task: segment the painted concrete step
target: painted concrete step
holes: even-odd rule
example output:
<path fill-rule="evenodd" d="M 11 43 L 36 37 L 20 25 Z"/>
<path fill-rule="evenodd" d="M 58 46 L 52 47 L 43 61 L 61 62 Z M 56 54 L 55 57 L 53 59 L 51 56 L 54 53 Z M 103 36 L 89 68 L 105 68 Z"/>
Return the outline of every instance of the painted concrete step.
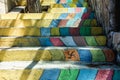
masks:
<path fill-rule="evenodd" d="M 94 16 L 94 12 L 93 12 L 90 10 L 89 10 L 85 13 L 14 13 L 4 14 L 0 14 L 0 19 L 74 19 L 72 18 L 77 19 L 82 19 L 80 18 L 85 19 L 89 19 L 87 18 L 92 19 L 96 18 Z M 14 12 L 13 10 L 12 12 Z"/>
<path fill-rule="evenodd" d="M 59 3 L 57 4 L 64 3 L 72 3 L 74 1 L 72 0 L 41 0 L 42 7 L 43 6 L 51 6 L 49 5 L 54 4 Z"/>
<path fill-rule="evenodd" d="M 20 20 L 5 19 L 7 20 L 0 20 L 0 27 L 29 27 L 33 26 L 38 27 L 58 27 L 56 26 L 61 27 L 66 27 L 64 26 L 73 27 L 78 27 L 80 22 L 80 19 L 69 19 L 71 20 L 67 19 L 63 19 L 65 20 L 61 19 L 54 19 L 56 20 L 50 19 L 39 19 L 35 20 L 37 19 L 33 19 L 29 20 L 31 19 L 24 20 L 18 19 Z"/>
<path fill-rule="evenodd" d="M 72 36 L 67 36 L 65 37 L 0 37 L 0 47 L 36 47 L 40 46 L 44 47 L 51 46 L 62 46 L 60 47 L 64 46 L 69 47 L 84 46 L 105 46 L 106 44 L 106 37 L 104 36 L 76 36 L 70 37 Z"/>
<path fill-rule="evenodd" d="M 4 79 L 8 80 L 12 79 L 10 80 L 46 80 L 44 79 L 49 80 L 47 79 L 54 80 L 65 80 L 63 79 L 68 80 L 68 79 L 71 80 L 87 80 L 88 78 L 92 80 L 97 80 L 101 79 L 105 80 L 109 79 L 110 80 L 119 80 L 120 70 L 120 68 L 118 66 L 112 65 L 103 65 L 92 67 L 90 67 L 95 65 L 86 66 L 88 65 L 86 65 L 72 64 L 64 62 L 65 63 L 60 62 L 62 63 L 53 62 L 52 64 L 50 63 L 45 63 L 44 65 L 44 62 L 3 62 L 5 63 L 0 63 L 1 67 L 0 65 L 0 80 L 4 80 Z"/>
<path fill-rule="evenodd" d="M 89 27 L 95 26 L 93 27 L 98 26 L 97 20 L 95 19 L 82 19 L 79 26 L 83 26 L 86 27 L 84 26 Z"/>
<path fill-rule="evenodd" d="M 44 6 L 49 6 L 50 4 L 54 4 L 58 1 L 54 0 L 40 0 L 41 4 Z M 19 1 L 15 1 L 17 6 L 26 6 L 27 5 L 27 1 L 25 0 L 17 0 Z"/>
<path fill-rule="evenodd" d="M 0 51 L 0 60 L 1 62 L 6 61 L 51 61 L 49 62 L 54 61 L 72 61 L 77 63 L 78 62 L 82 64 L 106 64 L 112 62 L 116 61 L 115 60 L 115 55 L 116 55 L 111 49 L 103 47 L 102 48 L 100 47 L 101 48 L 97 47 L 99 48 L 93 47 L 35 47 L 37 48 L 33 47 L 29 48 L 24 47 L 22 48 L 1 48 Z"/>
<path fill-rule="evenodd" d="M 61 4 L 65 3 L 63 4 L 68 3 L 77 3 L 77 4 L 86 6 L 87 4 L 88 3 L 84 0 L 40 0 L 42 6 L 50 6 L 52 4 L 57 4 L 55 3 L 59 4 L 63 3 Z M 21 1 L 16 1 L 16 5 L 23 6 L 25 6 L 27 2 L 25 1 L 27 0 L 19 0 Z"/>
<path fill-rule="evenodd" d="M 76 8 L 49 8 L 48 13 L 83 13 L 87 12 L 87 8 L 85 7 L 78 7 Z"/>
<path fill-rule="evenodd" d="M 77 2 L 79 1 L 71 0 L 41 0 L 42 7 L 43 6 L 50 6 L 52 4 L 61 4 L 72 3 Z"/>
<path fill-rule="evenodd" d="M 111 80 L 120 80 L 119 77 L 120 73 L 120 69 L 99 69 L 101 68 L 97 69 L 91 69 L 85 68 L 79 69 L 73 68 L 61 69 L 57 68 L 51 69 L 42 69 L 38 68 L 36 69 L 15 69 L 17 70 L 13 69 L 6 69 L 0 70 L 0 80 L 108 80 L 106 79 Z"/>
<path fill-rule="evenodd" d="M 86 17 L 91 19 L 92 17 L 92 19 L 96 17 L 94 17 L 94 12 L 91 11 L 91 9 L 87 9 L 87 11 L 85 12 L 82 11 L 78 13 L 72 13 L 74 12 L 70 13 L 71 12 L 67 13 L 69 12 L 65 13 L 17 13 L 20 11 L 16 9 L 22 8 L 24 8 L 22 5 L 21 7 L 19 6 L 14 9 L 16 10 L 11 11 L 10 13 L 4 14 L 0 14 L 0 19 L 74 19 L 72 18 L 77 19 L 82 19 L 80 18 L 85 19 L 86 19 Z"/>
<path fill-rule="evenodd" d="M 36 28 L 30 27 L 28 28 L 0 28 L 0 36 L 17 36 L 15 37 L 24 36 L 89 36 L 102 35 L 103 33 L 102 27 L 87 27 L 73 28 L 66 28 L 68 27 L 62 28 L 58 28 L 60 27 L 54 28 L 38 28 L 34 27 Z"/>
<path fill-rule="evenodd" d="M 28 19 L 24 20 L 18 19 L 19 20 L 9 19 L 2 19 L 4 20 L 0 20 L 0 28 L 16 27 L 34 27 L 32 26 L 37 27 L 72 27 L 87 26 L 94 27 L 98 26 L 97 23 L 96 19 L 88 19 L 80 21 L 82 20 L 80 19 Z"/>
<path fill-rule="evenodd" d="M 50 8 L 74 8 L 79 7 L 77 8 L 82 7 L 88 7 L 87 3 L 85 6 L 85 4 L 81 4 L 81 3 L 76 2 L 74 3 L 58 3 L 52 4 L 51 3 Z"/>
<path fill-rule="evenodd" d="M 42 4 L 41 2 L 42 6 L 51 6 L 53 4 L 69 4 L 69 7 L 84 7 L 82 6 L 87 7 L 88 7 L 88 2 L 85 0 L 58 0 L 54 1 L 48 0 L 50 1 L 44 0 Z"/>
<path fill-rule="evenodd" d="M 102 63 L 104 64 L 94 64 L 96 63 L 88 64 L 84 63 L 86 64 L 82 64 L 78 61 L 79 62 L 75 61 L 3 61 L 5 62 L 0 62 L 0 70 L 10 70 L 10 69 L 14 70 L 15 69 L 16 70 L 29 69 L 33 70 L 31 69 L 109 69 L 107 70 L 112 69 L 119 70 L 120 68 L 119 66 L 113 63 L 107 64 Z"/>
<path fill-rule="evenodd" d="M 66 4 L 52 4 L 51 3 L 50 8 L 71 8 L 82 7 L 82 5 L 81 4 L 73 3 L 68 3 Z"/>
<path fill-rule="evenodd" d="M 21 13 L 17 14 L 13 13 L 15 14 L 10 13 L 8 14 L 0 14 L 0 19 L 74 19 L 72 18 L 77 19 L 81 19 L 81 18 L 83 14 L 84 13 Z"/>

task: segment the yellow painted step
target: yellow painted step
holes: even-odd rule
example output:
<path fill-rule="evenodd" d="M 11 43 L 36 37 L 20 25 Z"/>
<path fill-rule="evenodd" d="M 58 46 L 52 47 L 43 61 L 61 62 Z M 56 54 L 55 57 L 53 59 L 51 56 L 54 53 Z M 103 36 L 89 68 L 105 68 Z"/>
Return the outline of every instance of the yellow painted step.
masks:
<path fill-rule="evenodd" d="M 51 4 L 55 4 L 57 2 L 54 0 L 40 0 L 42 6 L 50 6 Z"/>
<path fill-rule="evenodd" d="M 49 6 L 51 4 L 55 4 L 56 3 L 55 0 L 40 0 L 41 4 L 44 6 Z M 26 6 L 27 5 L 27 1 L 26 3 L 27 0 L 16 0 L 15 2 L 17 6 Z"/>
<path fill-rule="evenodd" d="M 20 36 L 40 36 L 40 28 L 0 28 L 0 36 L 17 36 L 15 37 Z"/>
<path fill-rule="evenodd" d="M 26 38 L 22 38 L 18 37 L 19 38 L 15 37 L 17 38 L 11 37 L 6 37 L 2 38 L 1 36 L 0 41 L 0 47 L 11 47 L 22 46 L 20 47 L 25 46 L 23 47 L 28 46 L 40 46 L 39 39 L 37 38 L 28 38 L 30 37 Z"/>
<path fill-rule="evenodd" d="M 41 69 L 27 69 L 23 70 L 25 69 L 21 69 L 15 70 L 10 69 L 6 70 L 0 70 L 0 80 L 39 80 L 39 79 L 41 76 L 43 72 L 43 70 Z"/>
<path fill-rule="evenodd" d="M 47 11 L 50 13 L 68 13 L 68 8 L 51 8 Z"/>
<path fill-rule="evenodd" d="M 13 13 L 15 14 L 10 13 L 8 14 L 0 14 L 0 19 L 58 19 L 60 17 L 61 13 L 18 13 L 20 14 Z"/>
<path fill-rule="evenodd" d="M 14 50 L 7 49 L 3 49 L 3 51 L 1 48 L 0 52 L 1 56 L 0 54 L 0 61 L 51 61 L 52 60 L 52 56 L 50 52 L 47 50 L 45 50 L 33 49 L 34 50 L 30 49 L 32 50 L 28 49 L 30 50 L 25 49 L 21 48 L 23 49 L 14 49 L 16 50 L 12 49 Z"/>
<path fill-rule="evenodd" d="M 43 6 L 50 6 L 51 4 L 55 4 L 57 2 L 54 0 L 40 0 L 40 4 Z M 17 6 L 26 6 L 27 5 L 27 1 L 26 3 L 27 0 L 16 0 L 15 2 Z"/>
<path fill-rule="evenodd" d="M 1 20 L 0 21 L 0 28 L 4 28 L 17 27 L 21 28 L 26 27 L 39 27 L 37 28 L 44 27 L 52 27 L 50 26 L 57 27 L 78 27 L 81 20 L 82 19 L 61 19 L 57 20 L 59 19 L 53 19 L 55 20 L 51 19 L 16 19 L 18 20 L 12 19 L 3 19 Z M 63 22 L 59 20 L 61 20 L 65 20 L 66 21 L 65 25 L 64 23 L 61 23 Z M 54 21 L 58 21 L 58 23 L 55 23 L 54 25 Z"/>
<path fill-rule="evenodd" d="M 53 4 L 57 4 L 57 1 L 55 0 L 40 0 L 42 6 L 49 6 Z M 66 3 L 64 4 L 68 3 L 77 2 L 79 2 L 74 0 L 70 0 L 68 1 L 70 2 L 66 2 L 69 0 L 59 0 L 60 1 L 59 4 L 62 3 Z"/>
<path fill-rule="evenodd" d="M 52 4 L 51 3 L 50 8 L 63 8 L 65 7 L 61 4 Z M 74 3 L 68 3 L 67 5 L 71 8 L 76 8 L 78 6 Z"/>
<path fill-rule="evenodd" d="M 56 2 L 56 0 L 40 0 L 40 4 L 43 6 L 50 6 L 51 4 L 55 4 Z M 27 5 L 27 1 L 26 3 L 27 0 L 15 0 L 16 5 L 19 6 L 26 6 Z M 66 3 L 65 1 L 64 3 Z M 62 1 L 63 0 L 61 0 L 61 1 Z M 71 2 L 72 2 L 72 1 L 71 0 Z M 75 2 L 75 1 L 74 0 L 74 2 Z M 77 2 L 77 1 L 76 0 L 76 2 Z"/>
<path fill-rule="evenodd" d="M 65 7 L 61 4 L 52 4 L 51 3 L 50 8 L 63 8 Z"/>
<path fill-rule="evenodd" d="M 13 20 L 7 19 L 5 20 L 0 20 L 0 27 L 4 27 L 2 28 L 9 27 L 32 27 L 30 26 L 39 27 L 47 27 L 51 24 L 52 20 L 53 19 L 39 20 L 34 20 L 36 19 L 32 20 L 19 20 L 21 19 L 17 20 Z"/>
<path fill-rule="evenodd" d="M 14 0 L 17 6 L 26 6 L 27 5 L 27 1 L 26 3 L 27 0 Z"/>

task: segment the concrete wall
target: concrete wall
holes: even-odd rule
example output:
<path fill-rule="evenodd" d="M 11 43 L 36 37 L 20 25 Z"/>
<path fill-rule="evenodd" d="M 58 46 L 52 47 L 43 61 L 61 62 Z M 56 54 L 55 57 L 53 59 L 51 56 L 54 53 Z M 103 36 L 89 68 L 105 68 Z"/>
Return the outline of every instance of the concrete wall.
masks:
<path fill-rule="evenodd" d="M 0 0 L 0 13 L 6 13 L 6 4 L 5 0 Z"/>
<path fill-rule="evenodd" d="M 9 11 L 13 8 L 15 7 L 15 0 L 7 0 L 7 11 Z"/>
<path fill-rule="evenodd" d="M 15 7 L 15 2 L 14 1 L 16 0 L 0 0 L 0 13 L 7 13 L 9 11 L 14 7 Z"/>

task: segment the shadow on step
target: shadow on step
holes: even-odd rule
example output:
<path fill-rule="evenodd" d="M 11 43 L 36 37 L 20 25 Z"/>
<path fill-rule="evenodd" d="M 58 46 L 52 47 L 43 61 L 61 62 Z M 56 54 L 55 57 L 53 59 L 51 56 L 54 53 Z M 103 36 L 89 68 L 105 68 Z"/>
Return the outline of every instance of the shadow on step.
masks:
<path fill-rule="evenodd" d="M 44 60 L 44 58 L 46 56 L 48 57 L 48 60 L 49 60 L 49 58 L 51 58 L 51 55 L 44 55 L 49 52 L 44 52 L 44 49 L 43 52 L 41 52 L 42 55 L 40 56 L 40 52 L 39 52 L 39 49 L 38 52 L 36 54 L 33 60 L 33 62 L 31 64 L 25 68 L 24 71 L 22 73 L 21 77 L 20 77 L 20 80 L 27 80 L 28 79 L 30 74 L 31 74 L 32 71 L 30 70 L 29 73 L 28 73 L 29 75 L 26 75 L 26 71 L 27 69 L 33 69 L 35 65 L 37 65 L 39 61 L 41 61 L 42 58 Z M 34 61 L 36 61 L 35 63 Z M 36 60 L 36 59 L 38 59 Z M 25 76 L 26 75 L 26 76 Z"/>

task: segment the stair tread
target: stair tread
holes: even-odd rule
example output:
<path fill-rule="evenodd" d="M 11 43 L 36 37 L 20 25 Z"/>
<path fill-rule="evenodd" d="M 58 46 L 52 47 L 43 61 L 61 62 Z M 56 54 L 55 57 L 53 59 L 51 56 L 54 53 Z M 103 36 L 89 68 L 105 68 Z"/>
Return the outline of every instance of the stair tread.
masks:
<path fill-rule="evenodd" d="M 0 47 L 0 50 L 4 49 L 2 50 L 4 50 L 8 49 L 6 50 L 32 50 L 30 49 L 34 50 L 45 49 L 45 50 L 54 49 L 78 49 L 89 50 L 93 50 L 106 49 L 106 50 L 109 49 L 107 50 L 111 49 L 105 46 L 94 46 L 96 47 L 91 46 L 77 47 L 57 47 L 53 46 L 55 47 L 13 47 L 9 48 L 5 47 Z"/>
<path fill-rule="evenodd" d="M 112 63 L 110 64 L 105 64 L 107 65 L 103 64 L 80 64 L 82 63 L 75 61 L 77 62 L 73 61 L 75 62 L 71 61 L 41 61 L 43 62 L 39 61 L 37 62 L 31 61 L 13 61 L 9 62 L 1 62 L 0 65 L 0 70 L 4 69 L 5 70 L 10 70 L 11 69 L 16 70 L 29 69 L 27 70 L 32 69 L 68 69 L 69 66 L 69 69 L 107 69 L 107 70 L 111 69 L 115 69 L 116 71 L 116 69 L 120 70 L 120 67 L 117 65 Z"/>

